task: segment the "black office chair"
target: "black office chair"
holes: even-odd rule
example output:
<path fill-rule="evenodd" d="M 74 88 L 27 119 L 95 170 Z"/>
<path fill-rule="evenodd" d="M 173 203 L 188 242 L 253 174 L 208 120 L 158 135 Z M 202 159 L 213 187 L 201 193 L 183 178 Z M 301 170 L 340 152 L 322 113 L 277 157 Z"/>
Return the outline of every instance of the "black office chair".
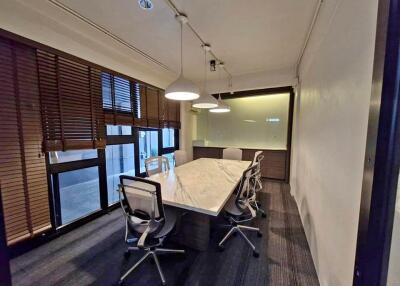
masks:
<path fill-rule="evenodd" d="M 120 278 L 119 283 L 121 284 L 126 277 L 144 261 L 147 257 L 152 256 L 154 260 L 163 285 L 167 284 L 157 257 L 157 253 L 184 253 L 184 250 L 169 249 L 161 248 L 163 242 L 166 237 L 173 229 L 177 220 L 177 214 L 170 209 L 164 209 L 161 194 L 161 187 L 159 183 L 142 178 L 121 175 L 120 178 L 120 186 L 119 190 L 120 198 L 120 202 L 125 219 L 126 226 L 125 237 L 125 241 L 128 245 L 128 249 L 125 253 L 125 258 L 129 257 L 131 251 L 145 250 L 145 255 Z M 128 239 L 129 232 L 137 238 L 135 239 Z M 129 245 L 136 242 L 136 245 L 130 246 Z"/>
<path fill-rule="evenodd" d="M 259 254 L 254 246 L 244 233 L 243 230 L 256 231 L 258 236 L 261 237 L 262 235 L 259 228 L 243 225 L 242 223 L 251 221 L 253 219 L 257 216 L 256 210 L 252 204 L 255 200 L 255 191 L 251 184 L 251 180 L 257 175 L 257 165 L 253 165 L 244 171 L 241 179 L 237 193 L 230 198 L 224 208 L 225 214 L 230 224 L 231 229 L 229 231 L 220 242 L 218 246 L 222 252 L 224 249 L 224 244 L 231 235 L 237 232 L 243 237 L 246 242 L 253 250 L 253 257 L 259 257 Z"/>

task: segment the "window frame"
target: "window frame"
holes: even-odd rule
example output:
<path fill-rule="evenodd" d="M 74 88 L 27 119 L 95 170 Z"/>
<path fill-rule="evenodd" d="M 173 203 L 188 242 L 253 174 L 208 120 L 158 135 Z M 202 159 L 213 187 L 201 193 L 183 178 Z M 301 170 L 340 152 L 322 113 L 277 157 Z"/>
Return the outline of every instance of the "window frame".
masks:
<path fill-rule="evenodd" d="M 48 179 L 49 190 L 51 191 L 51 199 L 52 205 L 50 206 L 51 210 L 51 218 L 53 227 L 57 230 L 80 221 L 96 213 L 100 212 L 105 209 L 105 204 L 107 204 L 107 197 L 104 196 L 104 191 L 108 191 L 104 186 L 102 178 L 103 170 L 104 166 L 102 166 L 101 161 L 101 149 L 97 149 L 97 158 L 79 160 L 59 163 L 55 163 L 51 164 L 50 159 L 49 152 L 46 152 L 46 160 Z M 66 224 L 62 224 L 61 206 L 60 191 L 59 178 L 59 174 L 62 173 L 84 169 L 93 167 L 98 167 L 99 186 L 100 208 Z"/>

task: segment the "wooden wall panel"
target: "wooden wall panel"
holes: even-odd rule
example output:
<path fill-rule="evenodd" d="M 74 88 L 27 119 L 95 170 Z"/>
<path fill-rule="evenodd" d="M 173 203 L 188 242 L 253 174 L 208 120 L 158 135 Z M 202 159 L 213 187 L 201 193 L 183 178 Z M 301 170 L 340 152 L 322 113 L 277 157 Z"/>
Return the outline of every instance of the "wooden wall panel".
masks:
<path fill-rule="evenodd" d="M 287 168 L 286 164 L 288 155 L 286 150 L 263 150 L 264 159 L 261 164 L 261 168 L 262 176 L 265 178 L 288 181 L 288 175 Z M 222 153 L 224 148 L 216 147 L 201 147 L 193 146 L 193 159 L 204 158 L 222 158 Z M 243 150 L 242 159 L 245 160 L 252 161 L 254 158 L 255 151 L 259 151 L 259 149 L 246 149 L 240 148 Z"/>
<path fill-rule="evenodd" d="M 193 159 L 195 160 L 201 158 L 222 158 L 222 152 L 223 148 L 211 147 L 193 147 Z"/>

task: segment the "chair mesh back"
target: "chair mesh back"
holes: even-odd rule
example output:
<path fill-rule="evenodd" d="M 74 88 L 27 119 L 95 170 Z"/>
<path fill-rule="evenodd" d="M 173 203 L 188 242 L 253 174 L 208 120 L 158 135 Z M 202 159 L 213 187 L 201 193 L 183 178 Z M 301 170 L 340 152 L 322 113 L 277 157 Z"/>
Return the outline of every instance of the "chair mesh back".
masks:
<path fill-rule="evenodd" d="M 223 149 L 223 159 L 238 160 L 242 160 L 242 151 L 241 149 L 233 148 L 225 148 L 227 149 Z"/>
<path fill-rule="evenodd" d="M 147 176 L 150 176 L 155 174 L 164 172 L 170 169 L 169 167 L 169 163 L 167 158 L 162 156 L 158 156 L 156 157 L 152 157 L 145 160 L 145 165 Z"/>
<path fill-rule="evenodd" d="M 251 186 L 251 181 L 254 177 L 254 176 L 257 172 L 257 165 L 253 165 L 244 171 L 240 182 L 239 189 L 236 196 L 236 201 L 246 201 L 252 199 L 254 195 L 255 195 L 254 190 Z"/>
<path fill-rule="evenodd" d="M 182 150 L 178 150 L 174 152 L 175 164 L 177 166 L 183 165 L 184 164 L 188 162 L 188 159 L 187 152 Z"/>
<path fill-rule="evenodd" d="M 162 204 L 161 191 L 159 183 L 147 180 L 142 178 L 126 176 L 120 176 L 120 180 L 122 187 L 123 194 L 127 204 L 130 215 L 136 216 L 142 219 L 159 219 L 160 217 L 164 217 L 163 205 Z"/>

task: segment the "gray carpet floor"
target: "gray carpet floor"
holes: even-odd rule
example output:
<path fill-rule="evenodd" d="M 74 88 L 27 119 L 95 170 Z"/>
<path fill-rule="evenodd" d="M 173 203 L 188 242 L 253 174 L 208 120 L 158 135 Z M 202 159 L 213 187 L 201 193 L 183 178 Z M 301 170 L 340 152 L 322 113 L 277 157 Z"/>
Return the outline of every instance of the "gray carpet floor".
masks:
<path fill-rule="evenodd" d="M 206 286 L 283 285 L 319 285 L 315 270 L 295 202 L 290 195 L 288 185 L 266 181 L 260 199 L 263 206 L 267 211 L 267 218 L 258 218 L 250 224 L 260 227 L 264 234 L 262 238 L 258 238 L 255 233 L 249 233 L 250 240 L 254 242 L 260 254 L 260 258 L 253 258 L 251 250 L 244 242 L 240 236 L 232 237 L 226 244 L 224 252 L 217 252 L 216 244 L 224 236 L 226 229 L 218 228 L 215 221 L 211 234 L 210 248 L 205 253 L 187 249 L 186 255 L 170 255 L 160 256 L 160 262 L 169 285 Z M 135 252 L 127 261 L 123 256 L 125 245 L 123 241 L 124 231 L 124 222 L 120 210 L 115 210 L 109 214 L 101 217 L 42 246 L 13 259 L 11 263 L 13 286 L 80 285 L 117 285 L 118 278 L 143 255 Z M 160 285 L 159 277 L 154 264 L 149 259 L 127 278 L 124 285 Z M 168 241 L 165 246 L 180 247 Z"/>

